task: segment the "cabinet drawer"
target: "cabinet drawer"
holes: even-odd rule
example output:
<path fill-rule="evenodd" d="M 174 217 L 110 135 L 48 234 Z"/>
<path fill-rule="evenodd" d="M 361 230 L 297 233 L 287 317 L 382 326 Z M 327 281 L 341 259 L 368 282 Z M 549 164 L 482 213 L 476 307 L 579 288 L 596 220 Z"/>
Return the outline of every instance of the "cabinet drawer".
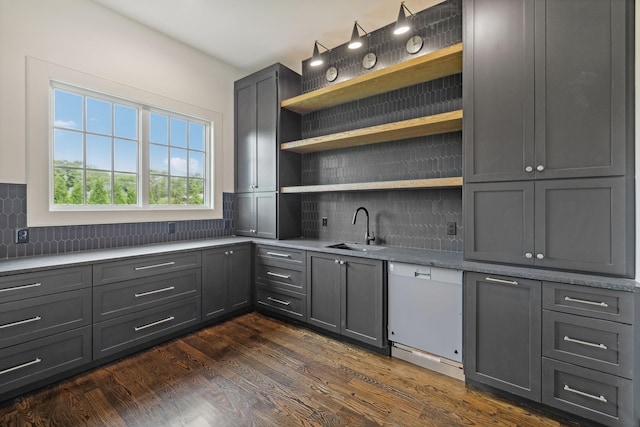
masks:
<path fill-rule="evenodd" d="M 544 310 L 543 315 L 543 355 L 589 368 L 632 379 L 633 371 L 633 353 L 634 349 L 633 334 L 633 327 L 629 325 L 591 318 Z"/>
<path fill-rule="evenodd" d="M 625 323 L 629 324 L 633 323 L 634 301 L 632 293 L 627 292 L 548 282 L 543 282 L 543 308 L 551 310 Z"/>
<path fill-rule="evenodd" d="M 618 377 L 550 359 L 543 358 L 543 382 L 542 399 L 543 403 L 609 426 L 630 426 L 633 409 L 633 398 L 632 381 Z"/>
<path fill-rule="evenodd" d="M 199 297 L 178 301 L 150 309 L 94 324 L 93 329 L 94 337 L 93 348 L 94 360 L 101 358 L 152 340 L 199 323 L 201 310 Z"/>
<path fill-rule="evenodd" d="M 94 289 L 94 321 L 97 322 L 135 312 L 177 300 L 199 295 L 201 290 L 201 269 L 191 269 L 191 270 L 168 273 L 162 275 L 99 286 Z"/>
<path fill-rule="evenodd" d="M 0 277 L 0 303 L 7 302 L 60 292 L 83 288 L 91 286 L 91 266 L 83 266 L 81 267 L 75 267 L 43 271 L 34 273 L 27 273 L 8 276 Z"/>
<path fill-rule="evenodd" d="M 306 296 L 289 291 L 279 289 L 277 290 L 259 285 L 256 291 L 256 300 L 259 308 L 267 309 L 278 313 L 282 315 L 302 321 L 306 321 Z"/>
<path fill-rule="evenodd" d="M 256 259 L 259 260 L 267 260 L 265 259 L 278 260 L 284 262 L 305 265 L 306 256 L 305 251 L 271 246 L 260 246 L 262 245 L 256 247 Z"/>
<path fill-rule="evenodd" d="M 87 326 L 82 328 L 76 329 L 0 350 L 0 396 L 6 392 L 52 376 L 59 373 L 78 367 L 91 361 L 91 327 Z"/>
<path fill-rule="evenodd" d="M 86 288 L 73 291 L 54 294 L 8 303 L 0 304 L 0 348 L 6 347 L 88 325 L 91 323 L 91 288 Z"/>
<path fill-rule="evenodd" d="M 290 290 L 295 292 L 306 293 L 306 271 L 304 267 L 267 260 L 259 260 L 256 264 L 256 281 L 264 284 Z"/>
<path fill-rule="evenodd" d="M 150 276 L 160 274 L 165 274 L 169 272 L 188 269 L 201 266 L 201 254 L 198 250 L 193 252 L 180 253 L 123 260 L 95 264 L 93 268 L 93 286 Z"/>

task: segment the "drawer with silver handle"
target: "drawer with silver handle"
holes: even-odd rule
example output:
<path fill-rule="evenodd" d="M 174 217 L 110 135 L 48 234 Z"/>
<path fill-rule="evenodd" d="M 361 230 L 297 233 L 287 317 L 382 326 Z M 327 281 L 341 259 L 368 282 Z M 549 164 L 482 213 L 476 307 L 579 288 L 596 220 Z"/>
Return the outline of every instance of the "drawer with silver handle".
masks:
<path fill-rule="evenodd" d="M 299 250 L 270 246 L 258 245 L 256 248 L 256 258 L 258 261 L 262 259 L 278 260 L 287 263 L 304 265 L 306 261 L 306 254 L 304 250 Z"/>
<path fill-rule="evenodd" d="M 134 347 L 199 323 L 201 314 L 200 297 L 181 300 L 145 310 L 97 323 L 93 327 L 93 354 L 94 360 Z"/>
<path fill-rule="evenodd" d="M 90 288 L 77 290 L 36 297 L 30 299 L 0 304 L 0 349 L 7 347 L 91 324 L 92 319 L 91 310 L 92 293 Z"/>
<path fill-rule="evenodd" d="M 91 287 L 92 281 L 91 274 L 92 270 L 91 266 L 82 266 L 58 269 L 46 270 L 33 273 L 24 273 L 0 277 L 0 303 L 8 302 L 77 289 Z"/>
<path fill-rule="evenodd" d="M 628 426 L 632 424 L 631 415 L 633 411 L 633 396 L 632 381 L 627 379 L 562 362 L 557 361 L 544 357 L 542 363 L 542 402 L 548 405 L 608 426 Z"/>
<path fill-rule="evenodd" d="M 551 310 L 625 323 L 629 324 L 633 322 L 634 311 L 633 294 L 628 292 L 549 282 L 543 282 L 543 308 Z"/>
<path fill-rule="evenodd" d="M 255 267 L 255 274 L 256 282 L 281 288 L 288 289 L 295 292 L 306 293 L 306 270 L 304 266 L 290 265 L 268 260 L 257 260 Z"/>
<path fill-rule="evenodd" d="M 93 282 L 94 286 L 102 285 L 115 282 L 165 274 L 174 271 L 180 271 L 201 266 L 201 251 L 192 251 L 194 252 L 175 253 L 166 255 L 150 256 L 131 259 L 127 259 L 103 263 L 96 263 L 93 267 Z"/>
<path fill-rule="evenodd" d="M 201 294 L 201 268 L 163 274 L 159 277 L 155 276 L 127 281 L 119 282 L 97 287 L 94 290 L 94 321 L 98 322 L 127 314 L 138 312 L 145 309 L 177 300 L 196 296 Z"/>
<path fill-rule="evenodd" d="M 47 378 L 89 363 L 91 359 L 91 326 L 87 326 L 75 329 L 10 347 L 0 350 L 0 396 L 12 390 Z"/>
<path fill-rule="evenodd" d="M 268 288 L 258 284 L 256 291 L 256 303 L 259 309 L 263 309 L 275 312 L 288 317 L 302 321 L 306 321 L 306 296 L 285 290 Z"/>
<path fill-rule="evenodd" d="M 632 379 L 633 373 L 633 357 L 634 351 L 633 326 L 625 324 L 546 310 L 543 310 L 543 323 L 542 352 L 544 356 L 604 372 Z"/>

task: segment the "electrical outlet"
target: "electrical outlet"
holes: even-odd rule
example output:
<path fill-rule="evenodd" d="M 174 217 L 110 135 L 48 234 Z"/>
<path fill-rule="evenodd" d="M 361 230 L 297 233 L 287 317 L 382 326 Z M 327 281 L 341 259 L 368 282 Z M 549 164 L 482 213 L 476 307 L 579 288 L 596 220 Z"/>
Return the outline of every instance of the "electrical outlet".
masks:
<path fill-rule="evenodd" d="M 457 226 L 456 222 L 447 222 L 447 235 L 456 235 L 457 233 Z"/>
<path fill-rule="evenodd" d="M 15 243 L 17 244 L 28 243 L 29 241 L 29 230 L 27 229 L 18 229 L 20 230 L 16 230 L 16 236 Z"/>
<path fill-rule="evenodd" d="M 322 225 L 323 227 L 327 227 L 328 223 L 328 221 L 327 217 L 322 217 Z"/>
<path fill-rule="evenodd" d="M 171 234 L 175 233 L 176 231 L 176 224 L 175 222 L 172 222 L 168 223 L 168 233 Z"/>

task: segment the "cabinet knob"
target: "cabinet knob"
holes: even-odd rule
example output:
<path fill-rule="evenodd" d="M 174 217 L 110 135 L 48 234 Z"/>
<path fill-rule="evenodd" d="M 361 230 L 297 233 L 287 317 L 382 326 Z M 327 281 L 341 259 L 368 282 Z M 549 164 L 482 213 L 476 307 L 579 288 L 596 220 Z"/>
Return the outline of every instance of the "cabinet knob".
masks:
<path fill-rule="evenodd" d="M 340 265 L 344 265 L 347 263 L 344 261 L 340 261 Z"/>
<path fill-rule="evenodd" d="M 544 259 L 544 255 L 542 253 L 538 253 L 536 256 L 537 259 L 540 260 Z"/>
<path fill-rule="evenodd" d="M 229 254 L 229 252 L 227 251 L 225 251 L 225 256 L 228 256 Z"/>
<path fill-rule="evenodd" d="M 334 259 L 335 264 L 339 264 L 340 262 L 340 261 L 336 259 L 335 261 Z"/>
<path fill-rule="evenodd" d="M 530 259 L 531 259 L 533 258 L 533 254 L 529 252 L 525 253 L 525 258 Z"/>
<path fill-rule="evenodd" d="M 544 170 L 546 168 L 542 165 L 538 165 L 536 168 L 536 170 L 540 172 Z"/>
<path fill-rule="evenodd" d="M 234 253 L 232 249 L 230 252 L 229 250 L 229 254 L 232 255 L 234 255 L 232 254 Z"/>
<path fill-rule="evenodd" d="M 526 172 L 529 173 L 533 171 L 533 167 L 531 166 L 526 166 L 525 169 Z"/>

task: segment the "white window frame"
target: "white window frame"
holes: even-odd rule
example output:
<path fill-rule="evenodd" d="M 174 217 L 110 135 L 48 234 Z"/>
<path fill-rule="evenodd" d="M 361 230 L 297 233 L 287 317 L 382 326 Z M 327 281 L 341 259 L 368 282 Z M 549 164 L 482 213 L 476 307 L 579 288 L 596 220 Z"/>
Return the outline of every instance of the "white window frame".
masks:
<path fill-rule="evenodd" d="M 71 69 L 29 57 L 27 63 L 27 226 L 77 225 L 187 220 L 218 219 L 223 218 L 222 199 L 222 114 L 217 112 Z M 132 101 L 166 113 L 192 117 L 210 123 L 208 161 L 207 168 L 209 187 L 205 205 L 153 205 L 89 206 L 67 206 L 53 205 L 53 174 L 52 131 L 53 89 L 52 82 L 79 88 L 87 91 Z M 145 176 L 149 168 L 146 145 L 143 141 L 139 157 L 139 181 L 140 191 L 148 193 L 148 177 Z M 148 132 L 141 119 L 138 130 L 142 133 Z M 148 140 L 143 134 L 142 141 Z M 148 108 L 143 114 L 148 114 Z"/>

